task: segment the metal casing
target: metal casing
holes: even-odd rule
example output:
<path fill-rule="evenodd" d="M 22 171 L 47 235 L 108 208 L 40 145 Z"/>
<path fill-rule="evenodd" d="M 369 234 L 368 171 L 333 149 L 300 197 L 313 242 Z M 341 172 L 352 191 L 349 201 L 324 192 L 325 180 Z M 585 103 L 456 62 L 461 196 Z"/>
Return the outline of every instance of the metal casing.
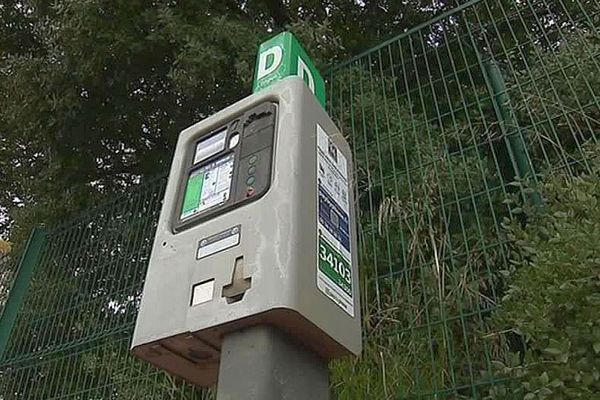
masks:
<path fill-rule="evenodd" d="M 316 151 L 317 123 L 324 130 L 348 161 L 348 170 L 352 171 L 351 151 L 347 143 L 332 121 L 300 78 L 290 77 L 259 93 L 250 96 L 185 130 L 180 134 L 171 168 L 148 269 L 132 344 L 134 355 L 198 385 L 209 386 L 216 382 L 222 337 L 229 332 L 260 324 L 273 325 L 326 360 L 350 354 L 359 354 L 362 346 L 356 234 L 353 191 L 349 189 L 352 260 L 352 289 L 355 314 L 353 318 L 317 288 L 317 160 Z M 175 233 L 173 216 L 184 179 L 185 163 L 193 144 L 199 137 L 265 101 L 277 104 L 277 116 L 271 185 L 262 197 Z M 196 255 L 200 238 L 240 225 L 242 230 L 239 245 L 198 260 Z M 240 301 L 228 303 L 222 295 L 222 288 L 231 283 L 234 264 L 240 256 L 244 261 L 244 278 L 251 278 L 251 285 Z M 191 307 L 192 288 L 195 284 L 214 279 L 214 293 L 211 300 Z"/>

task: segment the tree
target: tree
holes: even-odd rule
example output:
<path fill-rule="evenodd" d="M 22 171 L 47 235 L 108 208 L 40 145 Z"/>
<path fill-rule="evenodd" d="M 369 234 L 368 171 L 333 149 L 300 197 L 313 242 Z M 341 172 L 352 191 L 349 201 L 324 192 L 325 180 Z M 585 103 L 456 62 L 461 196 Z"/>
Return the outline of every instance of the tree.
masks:
<path fill-rule="evenodd" d="M 99 196 L 117 193 L 167 169 L 178 131 L 250 93 L 255 52 L 259 43 L 280 30 L 290 29 L 297 34 L 321 68 L 428 17 L 433 12 L 420 6 L 419 0 L 408 4 L 384 0 L 357 2 L 341 1 L 215 0 L 201 1 L 124 1 L 92 0 L 88 1 L 8 0 L 0 6 L 0 204 L 9 218 L 0 218 L 0 232 L 22 241 L 33 223 L 53 223 L 95 204 Z"/>

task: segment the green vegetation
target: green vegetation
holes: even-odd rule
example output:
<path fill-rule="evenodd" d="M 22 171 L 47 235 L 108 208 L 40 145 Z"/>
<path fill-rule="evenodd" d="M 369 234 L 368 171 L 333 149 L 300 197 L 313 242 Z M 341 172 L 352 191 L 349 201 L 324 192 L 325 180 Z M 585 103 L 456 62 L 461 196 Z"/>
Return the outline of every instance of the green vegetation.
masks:
<path fill-rule="evenodd" d="M 509 332 L 522 338 L 524 349 L 519 353 L 514 353 L 507 364 L 496 360 L 498 372 L 515 382 L 492 389 L 489 399 L 596 399 L 600 391 L 600 240 L 600 161 L 596 157 L 589 159 L 594 165 L 592 173 L 570 179 L 558 176 L 551 179 L 541 187 L 547 202 L 542 210 L 527 208 L 523 211 L 529 216 L 526 227 L 514 221 L 506 223 L 513 246 L 510 269 L 501 272 L 507 276 L 508 289 L 492 319 L 499 335 Z M 599 147 L 594 147 L 594 156 L 598 155 Z"/>
<path fill-rule="evenodd" d="M 600 181 L 595 163 L 600 122 L 600 105 L 598 93 L 600 38 L 582 10 L 559 8 L 553 18 L 560 18 L 570 29 L 540 24 L 545 11 L 528 4 L 520 6 L 506 2 L 482 2 L 466 13 L 443 20 L 424 28 L 333 72 L 333 89 L 340 91 L 331 108 L 356 152 L 361 240 L 366 348 L 360 360 L 338 362 L 333 368 L 334 391 L 339 399 L 480 398 L 532 399 L 530 392 L 542 399 L 546 391 L 536 392 L 543 369 L 537 365 L 539 352 L 550 346 L 548 340 L 537 349 L 520 326 L 527 318 L 526 296 L 511 302 L 512 271 L 526 262 L 517 256 L 527 249 L 541 253 L 552 246 L 541 242 L 526 244 L 513 228 L 536 231 L 538 224 L 552 224 L 556 187 L 569 194 L 575 187 L 566 183 L 582 179 L 597 190 Z M 596 364 L 591 329 L 583 332 L 588 364 L 570 375 L 565 369 L 565 387 L 580 390 L 582 399 L 598 397 Z M 564 321 L 571 328 L 589 326 L 596 306 L 597 276 L 576 303 L 591 315 L 575 315 Z M 599 245 L 598 238 L 589 237 L 587 251 L 572 242 L 573 263 L 582 262 L 582 278 L 597 275 L 597 260 L 585 262 Z M 563 198 L 567 206 L 594 209 L 593 189 L 584 185 L 578 189 L 587 196 Z M 529 271 L 522 285 L 541 295 L 548 278 Z M 493 84 L 490 65 L 498 64 L 504 85 Z M 422 39 L 434 34 L 439 44 L 422 52 Z M 478 16 L 478 26 L 464 26 L 459 21 Z M 577 385 L 583 376 L 594 381 L 588 389 Z M 562 247 L 555 268 L 569 258 Z M 528 334 L 544 335 L 542 327 L 535 325 Z M 533 376 L 537 386 L 518 386 Z M 553 389 L 557 399 L 571 394 Z M 545 304 L 555 300 L 558 306 L 564 298 L 548 297 Z M 538 321 L 548 323 L 540 310 Z M 529 307 L 543 307 L 531 301 Z M 496 92 L 503 85 L 507 92 Z M 498 368 L 509 365 L 515 369 Z"/>

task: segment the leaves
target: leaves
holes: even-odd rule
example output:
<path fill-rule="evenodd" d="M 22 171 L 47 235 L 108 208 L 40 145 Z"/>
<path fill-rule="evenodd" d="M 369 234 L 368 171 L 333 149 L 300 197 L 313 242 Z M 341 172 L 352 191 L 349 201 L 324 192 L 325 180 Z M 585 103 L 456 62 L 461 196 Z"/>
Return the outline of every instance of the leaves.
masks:
<path fill-rule="evenodd" d="M 34 223 L 52 224 L 95 204 L 99 196 L 112 196 L 167 170 L 178 134 L 184 128 L 231 104 L 250 93 L 257 44 L 283 29 L 289 29 L 298 35 L 317 64 L 323 68 L 395 33 L 403 27 L 427 19 L 433 12 L 408 3 L 380 1 L 378 7 L 338 0 L 326 2 L 314 1 L 265 2 L 261 1 L 124 1 L 92 0 L 28 1 L 6 0 L 0 8 L 0 208 L 9 218 L 0 218 L 0 233 L 16 242 L 23 241 Z"/>
<path fill-rule="evenodd" d="M 590 174 L 568 179 L 558 175 L 548 181 L 538 189 L 548 198 L 544 209 L 529 208 L 525 211 L 529 218 L 527 226 L 516 224 L 505 225 L 513 238 L 514 252 L 515 268 L 509 276 L 510 287 L 498 310 L 491 318 L 498 329 L 516 328 L 522 333 L 526 346 L 525 361 L 522 365 L 509 369 L 498 369 L 498 373 L 516 379 L 518 384 L 512 396 L 502 396 L 491 393 L 491 398 L 555 399 L 572 398 L 590 398 L 589 393 L 600 393 L 600 359 L 597 355 L 600 350 L 600 315 L 597 310 L 600 303 L 600 259 L 597 254 L 600 237 L 600 211 L 596 205 L 600 197 L 600 163 L 596 161 Z"/>

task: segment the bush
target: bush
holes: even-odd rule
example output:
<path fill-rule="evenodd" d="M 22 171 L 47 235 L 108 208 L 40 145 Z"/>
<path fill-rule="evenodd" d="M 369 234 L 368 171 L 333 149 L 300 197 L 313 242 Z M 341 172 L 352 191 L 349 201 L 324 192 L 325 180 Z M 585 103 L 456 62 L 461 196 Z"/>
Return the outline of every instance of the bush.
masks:
<path fill-rule="evenodd" d="M 515 221 L 505 224 L 515 247 L 511 260 L 512 270 L 506 272 L 510 286 L 492 320 L 498 331 L 520 335 L 524 345 L 521 351 L 513 353 L 512 360 L 495 362 L 500 374 L 512 380 L 511 384 L 493 388 L 488 399 L 598 399 L 600 395 L 600 185 L 599 168 L 595 168 L 595 173 L 574 178 L 557 177 L 548 181 L 541 189 L 546 198 L 544 208 L 526 210 L 529 216 L 526 227 Z"/>

